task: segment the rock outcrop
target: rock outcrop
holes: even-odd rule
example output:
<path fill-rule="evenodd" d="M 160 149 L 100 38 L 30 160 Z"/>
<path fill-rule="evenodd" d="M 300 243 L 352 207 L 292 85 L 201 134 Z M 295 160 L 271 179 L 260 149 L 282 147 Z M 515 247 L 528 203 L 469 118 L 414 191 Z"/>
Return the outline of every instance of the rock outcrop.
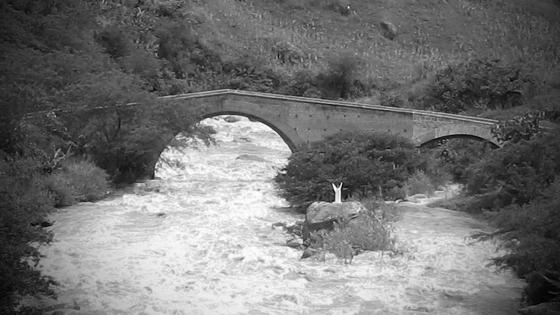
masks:
<path fill-rule="evenodd" d="M 315 202 L 309 206 L 306 212 L 306 223 L 317 223 L 326 221 L 330 219 L 343 218 L 347 218 L 367 209 L 359 202 L 354 201 L 352 202 L 333 203 L 325 202 Z"/>
<path fill-rule="evenodd" d="M 224 121 L 225 121 L 229 123 L 233 123 L 237 122 L 241 120 L 242 119 L 236 116 L 226 116 L 225 118 L 224 116 Z"/>
<path fill-rule="evenodd" d="M 359 202 L 346 202 L 340 203 L 316 202 L 309 206 L 306 212 L 306 218 L 303 229 L 303 239 L 308 240 L 311 233 L 317 232 L 322 230 L 329 231 L 333 229 L 336 222 L 349 221 L 363 211 L 368 210 Z"/>
<path fill-rule="evenodd" d="M 353 256 L 365 250 L 385 250 L 391 247 L 392 241 L 388 231 L 379 217 L 359 202 L 342 202 L 338 203 L 316 202 L 308 207 L 302 233 L 304 251 L 301 258 L 315 257 L 328 252 L 335 255 L 338 259 L 346 264 L 352 263 Z"/>
<path fill-rule="evenodd" d="M 393 40 L 396 38 L 397 34 L 397 27 L 392 23 L 388 21 L 383 21 L 379 23 L 382 31 L 382 35 L 386 38 Z"/>

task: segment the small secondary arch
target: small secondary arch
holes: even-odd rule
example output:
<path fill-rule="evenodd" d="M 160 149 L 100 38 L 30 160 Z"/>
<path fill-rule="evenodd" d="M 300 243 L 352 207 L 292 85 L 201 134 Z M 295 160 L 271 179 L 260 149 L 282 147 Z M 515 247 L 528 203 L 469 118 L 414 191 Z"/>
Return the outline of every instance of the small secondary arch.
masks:
<path fill-rule="evenodd" d="M 419 146 L 423 146 L 430 143 L 443 139 L 456 138 L 469 138 L 484 141 L 491 143 L 494 147 L 499 147 L 500 145 L 490 132 L 489 128 L 482 128 L 477 126 L 457 125 L 450 125 L 437 128 L 430 131 L 415 139 L 415 143 Z"/>
<path fill-rule="evenodd" d="M 481 137 L 468 134 L 452 134 L 454 135 L 450 135 L 432 139 L 419 145 L 421 147 L 429 146 L 430 144 L 435 143 L 438 141 L 446 139 L 472 139 L 483 142 L 489 143 L 493 148 L 496 148 L 501 147 L 494 142 L 493 142 Z"/>

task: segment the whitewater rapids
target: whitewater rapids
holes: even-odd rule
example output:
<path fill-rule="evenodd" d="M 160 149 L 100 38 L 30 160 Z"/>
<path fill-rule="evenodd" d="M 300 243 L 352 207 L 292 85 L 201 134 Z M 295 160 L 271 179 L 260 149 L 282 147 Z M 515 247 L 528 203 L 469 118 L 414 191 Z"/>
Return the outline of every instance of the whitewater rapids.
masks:
<path fill-rule="evenodd" d="M 324 262 L 300 260 L 301 251 L 284 245 L 291 236 L 271 225 L 276 222 L 292 223 L 303 218 L 286 210 L 287 202 L 279 197 L 272 179 L 287 161 L 290 151 L 277 134 L 266 126 L 244 118 L 235 122 L 226 122 L 222 116 L 203 121 L 217 129 L 217 146 L 183 150 L 169 149 L 164 152 L 156 173 L 157 179 L 136 185 L 114 197 L 94 203 L 85 203 L 62 209 L 52 215 L 54 242 L 39 249 L 43 255 L 39 268 L 59 282 L 57 290 L 60 302 L 79 306 L 80 310 L 68 311 L 75 314 L 430 314 L 515 314 L 522 284 L 509 271 L 501 272 L 488 265 L 489 259 L 496 255 L 496 243 L 474 243 L 467 237 L 473 232 L 487 230 L 487 226 L 464 214 L 442 209 L 430 209 L 418 204 L 402 203 L 403 218 L 395 226 L 399 246 L 404 254 L 393 257 L 376 253 L 367 253 L 355 257 L 351 265 L 345 265 L 333 258 Z"/>

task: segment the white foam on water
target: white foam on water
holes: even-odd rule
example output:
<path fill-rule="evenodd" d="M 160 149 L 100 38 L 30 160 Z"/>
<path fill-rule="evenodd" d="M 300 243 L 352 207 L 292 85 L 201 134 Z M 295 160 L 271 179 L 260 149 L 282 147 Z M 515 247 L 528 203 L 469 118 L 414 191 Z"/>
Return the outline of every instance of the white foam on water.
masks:
<path fill-rule="evenodd" d="M 404 205 L 406 216 L 396 226 L 400 246 L 406 249 L 403 255 L 392 257 L 378 253 L 366 253 L 355 257 L 352 265 L 344 265 L 331 255 L 323 262 L 299 260 L 302 252 L 284 245 L 290 236 L 271 226 L 276 222 L 293 222 L 303 217 L 277 210 L 288 205 L 277 195 L 272 179 L 287 161 L 290 151 L 280 138 L 270 128 L 244 119 L 230 124 L 218 117 L 204 122 L 216 128 L 218 145 L 183 151 L 170 149 L 162 154 L 170 164 L 160 163 L 156 176 L 160 179 L 138 184 L 132 192 L 113 199 L 81 204 L 60 210 L 52 216 L 54 241 L 40 250 L 45 255 L 40 264 L 41 270 L 59 281 L 58 294 L 62 300 L 76 301 L 84 311 L 103 311 L 109 314 L 415 314 L 425 313 L 446 314 L 509 314 L 515 307 L 515 300 L 519 296 L 520 284 L 510 273 L 502 273 L 486 265 L 495 253 L 495 243 L 471 243 L 465 236 L 485 226 L 462 214 L 440 209 L 430 209 L 417 205 Z M 236 159 L 243 154 L 254 155 L 266 161 Z"/>

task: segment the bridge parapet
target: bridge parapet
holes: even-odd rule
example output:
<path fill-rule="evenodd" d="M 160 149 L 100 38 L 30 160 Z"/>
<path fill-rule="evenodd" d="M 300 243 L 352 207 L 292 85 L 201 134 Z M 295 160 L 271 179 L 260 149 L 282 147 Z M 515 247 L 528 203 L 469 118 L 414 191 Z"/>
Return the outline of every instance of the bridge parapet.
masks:
<path fill-rule="evenodd" d="M 255 98 L 270 99 L 281 101 L 292 101 L 300 103 L 306 103 L 333 106 L 340 106 L 352 108 L 356 108 L 402 113 L 413 115 L 413 119 L 418 121 L 425 120 L 437 120 L 439 121 L 448 119 L 485 124 L 495 125 L 498 121 L 492 119 L 470 116 L 461 115 L 421 110 L 405 108 L 390 107 L 386 106 L 353 102 L 330 100 L 278 94 L 266 93 L 240 90 L 226 89 L 212 91 L 198 92 L 160 97 L 160 99 L 167 100 L 193 99 L 221 95 L 234 95 L 247 96 Z"/>

